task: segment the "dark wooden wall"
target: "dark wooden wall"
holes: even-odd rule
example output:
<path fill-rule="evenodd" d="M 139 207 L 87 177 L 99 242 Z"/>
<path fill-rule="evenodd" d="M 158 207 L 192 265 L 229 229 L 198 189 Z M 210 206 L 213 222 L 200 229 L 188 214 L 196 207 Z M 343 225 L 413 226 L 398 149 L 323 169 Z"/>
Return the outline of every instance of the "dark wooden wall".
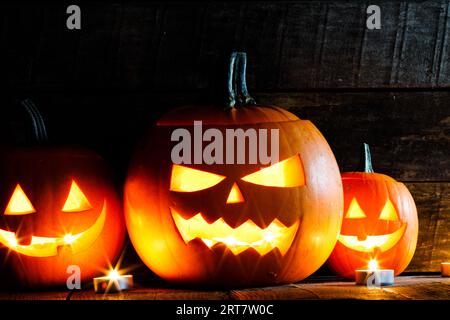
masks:
<path fill-rule="evenodd" d="M 372 148 L 375 169 L 406 183 L 415 198 L 420 217 L 420 233 L 417 251 L 408 271 L 438 271 L 440 260 L 450 260 L 450 36 L 449 1 L 396 2 L 392 1 L 348 2 L 329 1 L 265 2 L 164 3 L 140 2 L 131 4 L 113 3 L 82 3 L 82 30 L 70 31 L 65 28 L 66 6 L 59 4 L 0 4 L 0 76 L 2 109 L 13 108 L 13 99 L 30 96 L 44 112 L 53 141 L 82 144 L 98 150 L 115 166 L 120 181 L 125 175 L 127 162 L 135 139 L 146 125 L 151 124 L 165 110 L 181 104 L 205 101 L 212 98 L 222 76 L 221 66 L 232 49 L 246 50 L 249 56 L 248 80 L 250 88 L 259 102 L 279 105 L 287 108 L 301 117 L 310 119 L 320 128 L 332 147 L 342 171 L 356 170 L 362 142 L 368 142 Z M 365 29 L 366 6 L 375 3 L 381 7 L 382 30 Z"/>

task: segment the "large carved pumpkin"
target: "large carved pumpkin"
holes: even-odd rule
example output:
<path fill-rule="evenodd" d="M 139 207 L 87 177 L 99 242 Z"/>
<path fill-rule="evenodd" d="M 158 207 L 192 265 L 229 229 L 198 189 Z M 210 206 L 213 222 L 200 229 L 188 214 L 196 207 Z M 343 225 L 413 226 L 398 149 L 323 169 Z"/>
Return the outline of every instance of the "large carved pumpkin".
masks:
<path fill-rule="evenodd" d="M 354 280 L 356 269 L 367 269 L 369 262 L 373 259 L 377 261 L 379 268 L 386 269 L 394 269 L 396 276 L 404 271 L 413 257 L 416 246 L 418 234 L 418 220 L 416 208 L 413 198 L 405 185 L 384 174 L 374 173 L 371 162 L 369 147 L 365 143 L 366 161 L 365 172 L 357 172 L 343 173 L 342 178 L 344 190 L 344 216 L 341 233 L 335 248 L 328 262 L 331 268 L 339 275 Z"/>
<path fill-rule="evenodd" d="M 174 282 L 194 285 L 234 287 L 294 282 L 303 279 L 318 269 L 327 259 L 337 239 L 342 219 L 342 188 L 338 168 L 333 154 L 323 136 L 310 121 L 302 120 L 279 107 L 256 105 L 248 94 L 245 83 L 245 54 L 232 56 L 230 70 L 240 75 L 238 88 L 229 88 L 229 109 L 218 106 L 200 107 L 194 106 L 177 109 L 163 116 L 153 128 L 149 129 L 138 148 L 130 167 L 125 189 L 126 222 L 131 240 L 137 252 L 147 266 L 164 279 Z M 177 129 L 182 128 L 194 135 L 193 122 L 201 119 L 204 130 L 213 128 L 224 134 L 228 129 L 279 129 L 279 161 L 270 165 L 225 163 L 180 164 L 171 162 L 171 153 L 175 143 L 171 141 L 171 134 Z M 233 64 L 236 59 L 240 68 L 234 69 Z M 230 74 L 228 84 L 234 83 Z M 247 144 L 246 157 L 250 155 Z"/>
<path fill-rule="evenodd" d="M 125 226 L 119 201 L 103 159 L 95 153 L 82 149 L 63 147 L 50 147 L 42 145 L 30 148 L 7 148 L 0 153 L 0 238 L 1 276 L 8 279 L 15 286 L 40 287 L 54 285 L 65 285 L 68 277 L 67 269 L 71 264 L 80 267 L 81 280 L 90 280 L 95 275 L 100 274 L 112 264 L 119 254 L 125 237 Z M 26 105 L 31 108 L 38 138 L 41 142 L 46 133 L 37 111 L 29 101 Z"/>

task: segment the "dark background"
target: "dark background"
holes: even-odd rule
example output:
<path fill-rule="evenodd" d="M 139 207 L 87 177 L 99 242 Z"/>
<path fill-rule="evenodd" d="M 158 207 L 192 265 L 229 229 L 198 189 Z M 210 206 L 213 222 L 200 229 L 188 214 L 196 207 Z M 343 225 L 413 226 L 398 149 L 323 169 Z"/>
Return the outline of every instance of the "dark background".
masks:
<path fill-rule="evenodd" d="M 259 2 L 182 2 L 178 3 L 141 1 L 127 4 L 121 2 L 81 3 L 82 30 L 66 29 L 66 4 L 0 3 L 0 142 L 5 143 L 23 142 L 29 128 L 17 100 L 31 97 L 45 116 L 51 142 L 82 145 L 100 152 L 115 169 L 119 186 L 125 177 L 127 164 L 136 140 L 144 129 L 170 108 L 189 103 L 204 103 L 214 100 L 224 77 L 223 66 L 232 49 L 248 51 L 248 87 L 259 103 L 275 104 L 286 108 L 303 118 L 312 120 L 325 136 L 332 148 L 342 171 L 357 171 L 361 145 L 364 141 L 371 145 L 375 170 L 405 182 L 417 204 L 420 222 L 420 231 L 417 252 L 407 271 L 416 272 L 439 271 L 439 262 L 450 259 L 450 59 L 450 1 L 404 2 L 384 1 L 356 2 L 323 1 Z M 370 3 L 381 6 L 381 30 L 367 30 L 366 25 L 366 8 Z"/>

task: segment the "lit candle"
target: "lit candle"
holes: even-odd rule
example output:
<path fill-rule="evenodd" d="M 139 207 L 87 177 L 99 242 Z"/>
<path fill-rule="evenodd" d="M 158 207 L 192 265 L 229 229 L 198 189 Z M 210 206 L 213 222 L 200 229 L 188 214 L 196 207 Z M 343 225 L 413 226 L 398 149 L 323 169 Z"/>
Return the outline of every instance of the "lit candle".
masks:
<path fill-rule="evenodd" d="M 441 263 L 441 273 L 442 277 L 450 277 L 450 262 L 445 262 Z"/>
<path fill-rule="evenodd" d="M 379 269 L 377 261 L 373 259 L 369 261 L 368 269 L 359 270 L 355 270 L 355 284 L 360 285 L 385 286 L 394 284 L 394 270 L 390 269 Z"/>
<path fill-rule="evenodd" d="M 133 275 L 120 275 L 117 270 L 113 269 L 107 276 L 94 278 L 93 283 L 94 281 L 94 289 L 96 293 L 114 293 L 127 290 L 132 289 L 133 285 Z"/>

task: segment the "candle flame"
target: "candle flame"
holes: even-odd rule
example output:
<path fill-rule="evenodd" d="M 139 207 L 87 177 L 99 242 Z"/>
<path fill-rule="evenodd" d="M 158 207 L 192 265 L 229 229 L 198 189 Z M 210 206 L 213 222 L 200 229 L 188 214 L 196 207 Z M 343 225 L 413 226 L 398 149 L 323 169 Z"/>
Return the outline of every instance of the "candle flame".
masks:
<path fill-rule="evenodd" d="M 378 263 L 376 259 L 371 259 L 368 264 L 369 269 L 370 271 L 374 271 L 378 269 Z"/>
<path fill-rule="evenodd" d="M 111 280 L 116 280 L 118 279 L 120 275 L 118 271 L 114 269 L 110 271 L 108 275 L 108 278 Z"/>

